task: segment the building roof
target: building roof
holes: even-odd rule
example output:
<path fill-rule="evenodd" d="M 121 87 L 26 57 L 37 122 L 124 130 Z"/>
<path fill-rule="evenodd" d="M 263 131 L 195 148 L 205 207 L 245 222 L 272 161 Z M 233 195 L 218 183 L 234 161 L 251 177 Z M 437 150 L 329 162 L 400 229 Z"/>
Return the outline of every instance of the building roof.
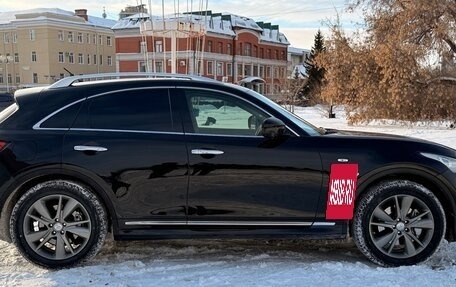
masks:
<path fill-rule="evenodd" d="M 288 48 L 288 52 L 294 54 L 301 55 L 305 53 L 308 53 L 312 52 L 308 49 L 305 49 L 294 47 L 289 46 Z"/>
<path fill-rule="evenodd" d="M 256 22 L 249 18 L 228 13 L 215 13 L 203 11 L 202 12 L 188 13 L 177 15 L 170 15 L 163 17 L 152 16 L 152 21 L 158 21 L 173 22 L 178 21 L 199 24 L 205 27 L 206 32 L 209 32 L 223 35 L 232 36 L 236 35 L 235 29 L 248 29 L 260 33 L 260 37 L 262 41 L 278 43 L 286 45 L 290 44 L 285 35 L 280 32 L 277 25 L 266 25 L 262 27 Z M 149 20 L 150 18 L 149 14 L 139 13 L 119 20 L 112 28 L 113 30 L 132 29 L 139 29 L 141 22 Z"/>
<path fill-rule="evenodd" d="M 75 15 L 75 12 L 63 10 L 58 8 L 38 8 L 34 9 L 4 12 L 0 12 L 0 24 L 8 24 L 12 22 L 17 22 L 25 20 L 29 21 L 33 19 L 39 20 L 47 18 L 53 18 L 65 21 L 77 22 L 81 21 L 81 17 Z M 116 22 L 115 20 L 107 19 L 102 18 L 88 15 L 88 21 L 80 22 L 107 28 L 111 28 Z"/>

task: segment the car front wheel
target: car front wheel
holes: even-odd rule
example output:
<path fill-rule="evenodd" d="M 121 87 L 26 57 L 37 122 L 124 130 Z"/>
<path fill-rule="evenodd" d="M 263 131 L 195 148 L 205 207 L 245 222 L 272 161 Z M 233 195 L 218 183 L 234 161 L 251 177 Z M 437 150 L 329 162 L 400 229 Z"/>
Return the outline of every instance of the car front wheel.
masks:
<path fill-rule="evenodd" d="M 444 237 L 446 226 L 445 214 L 441 204 L 432 192 L 422 185 L 408 180 L 385 181 L 370 189 L 360 197 L 352 224 L 354 241 L 357 246 L 364 255 L 372 261 L 383 266 L 413 265 L 425 261 L 436 251 Z"/>
<path fill-rule="evenodd" d="M 12 211 L 10 223 L 10 231 L 12 240 L 24 257 L 33 263 L 48 268 L 58 268 L 67 267 L 77 264 L 94 256 L 102 246 L 107 232 L 107 226 L 106 213 L 98 198 L 86 188 L 76 183 L 62 180 L 56 180 L 38 184 L 26 192 L 18 201 Z"/>

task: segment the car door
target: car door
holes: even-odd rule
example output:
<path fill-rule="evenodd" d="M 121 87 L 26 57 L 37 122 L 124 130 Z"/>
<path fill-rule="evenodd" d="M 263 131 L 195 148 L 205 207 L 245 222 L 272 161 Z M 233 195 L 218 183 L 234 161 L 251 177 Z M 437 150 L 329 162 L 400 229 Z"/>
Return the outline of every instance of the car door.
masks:
<path fill-rule="evenodd" d="M 183 99 L 185 112 L 184 123 L 188 148 L 189 166 L 188 215 L 189 225 L 271 225 L 284 224 L 306 226 L 313 222 L 320 194 L 322 178 L 320 157 L 317 148 L 306 144 L 300 137 L 292 135 L 277 141 L 271 141 L 258 134 L 261 122 L 270 115 L 259 107 L 236 95 L 218 91 L 193 88 L 177 88 L 178 92 Z"/>
<path fill-rule="evenodd" d="M 182 224 L 186 224 L 187 174 L 187 154 L 180 117 L 173 108 L 168 89 L 141 88 L 106 93 L 89 97 L 81 103 L 79 115 L 65 137 L 63 147 L 63 160 L 69 167 L 99 178 L 112 199 L 120 224 L 131 226 L 164 224 L 164 220 Z"/>

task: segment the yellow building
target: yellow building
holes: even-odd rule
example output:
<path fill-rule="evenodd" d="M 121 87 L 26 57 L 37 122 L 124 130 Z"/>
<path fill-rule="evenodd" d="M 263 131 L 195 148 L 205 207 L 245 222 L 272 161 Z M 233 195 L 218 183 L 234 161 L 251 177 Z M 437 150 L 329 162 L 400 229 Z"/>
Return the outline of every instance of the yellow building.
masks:
<path fill-rule="evenodd" d="M 117 21 L 87 15 L 87 10 L 81 9 L 72 12 L 59 9 L 30 9 L 32 10 L 6 12 L 0 13 L 0 91 L 10 91 L 20 88 L 50 84 L 70 74 L 81 74 L 115 72 L 116 68 L 114 32 L 110 29 Z"/>

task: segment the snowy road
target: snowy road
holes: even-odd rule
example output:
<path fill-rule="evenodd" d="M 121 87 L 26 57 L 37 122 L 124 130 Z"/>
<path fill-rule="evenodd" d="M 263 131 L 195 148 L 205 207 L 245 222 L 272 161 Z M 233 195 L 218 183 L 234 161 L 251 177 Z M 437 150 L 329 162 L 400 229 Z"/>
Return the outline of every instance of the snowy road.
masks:
<path fill-rule="evenodd" d="M 368 286 L 456 286 L 456 243 L 444 243 L 439 251 L 427 262 L 417 266 L 393 268 L 382 268 L 370 263 L 351 243 L 325 242 L 243 240 L 175 240 L 177 241 L 108 242 L 97 257 L 84 266 L 66 270 L 50 271 L 36 267 L 28 263 L 20 256 L 12 245 L 0 241 L 0 286 L 158 286 L 162 287 L 195 286 Z M 331 120 L 322 118 L 318 110 L 310 108 L 297 111 L 306 119 L 318 126 L 392 133 L 418 137 L 434 141 L 456 148 L 456 130 L 443 127 L 400 127 L 392 125 L 378 125 L 362 127 L 349 127 L 342 118 Z"/>
<path fill-rule="evenodd" d="M 38 268 L 26 262 L 10 244 L 0 243 L 0 286 L 7 286 L 168 286 L 344 286 L 456 286 L 456 244 L 444 243 L 441 250 L 427 262 L 418 266 L 394 268 L 381 268 L 368 262 L 351 244 L 315 242 L 285 241 L 264 241 L 214 240 L 180 241 L 109 242 L 98 256 L 86 266 L 61 271 L 49 271 Z"/>

